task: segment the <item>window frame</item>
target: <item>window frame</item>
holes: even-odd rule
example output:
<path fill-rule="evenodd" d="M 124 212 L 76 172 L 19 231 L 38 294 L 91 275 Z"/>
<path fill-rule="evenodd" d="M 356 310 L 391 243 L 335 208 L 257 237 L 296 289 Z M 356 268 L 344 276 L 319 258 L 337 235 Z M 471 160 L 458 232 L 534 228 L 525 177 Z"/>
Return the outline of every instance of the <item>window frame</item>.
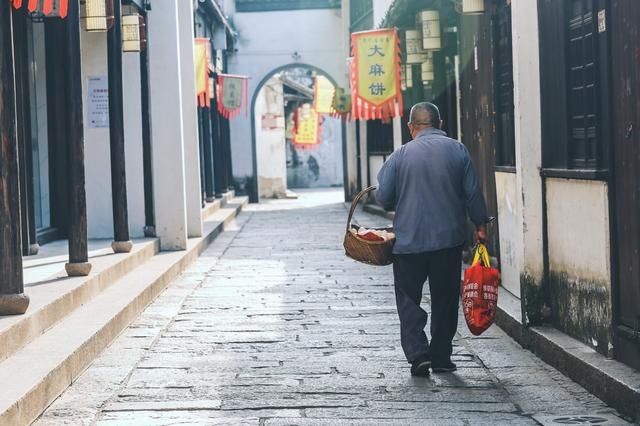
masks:
<path fill-rule="evenodd" d="M 608 180 L 611 154 L 611 119 L 610 115 L 611 97 L 609 91 L 611 74 L 610 73 L 609 46 L 610 42 L 609 27 L 603 32 L 598 32 L 598 12 L 604 11 L 606 20 L 610 14 L 607 0 L 592 0 L 594 35 L 594 56 L 596 79 L 595 102 L 597 106 L 596 125 L 595 160 L 590 165 L 584 161 L 576 160 L 572 153 L 574 146 L 571 139 L 569 81 L 570 64 L 569 49 L 569 7 L 574 3 L 559 2 L 552 0 L 540 0 L 538 9 L 539 17 L 540 62 L 542 147 L 542 166 L 541 175 L 545 177 L 563 177 L 569 179 Z"/>
<path fill-rule="evenodd" d="M 502 172 L 515 172 L 516 162 L 515 135 L 515 112 L 513 60 L 512 22 L 511 5 L 504 2 L 498 2 L 495 6 L 492 22 L 493 23 L 494 67 L 494 86 L 495 122 L 496 145 L 495 148 L 495 170 Z M 504 91 L 500 89 L 503 81 L 500 77 L 500 69 L 504 67 L 504 60 L 505 56 L 501 55 L 502 50 L 498 48 L 501 38 L 501 33 L 502 25 L 508 26 L 508 40 L 509 48 L 504 50 L 508 51 L 508 60 L 510 63 L 510 90 Z M 508 96 L 509 91 L 511 95 L 510 111 L 504 111 L 500 99 L 504 96 Z M 505 113 L 511 115 L 511 126 L 502 126 L 505 124 L 500 117 Z M 500 20 L 505 16 L 507 16 L 506 23 Z M 507 131 L 508 133 L 507 137 L 504 136 Z"/>

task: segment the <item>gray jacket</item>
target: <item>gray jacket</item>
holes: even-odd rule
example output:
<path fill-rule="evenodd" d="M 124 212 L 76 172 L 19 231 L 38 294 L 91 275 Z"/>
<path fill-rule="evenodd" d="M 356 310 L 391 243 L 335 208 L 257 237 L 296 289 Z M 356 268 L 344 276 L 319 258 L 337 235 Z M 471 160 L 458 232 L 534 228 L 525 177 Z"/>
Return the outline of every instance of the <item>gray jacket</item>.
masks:
<path fill-rule="evenodd" d="M 467 213 L 474 224 L 479 225 L 489 222 L 484 199 L 470 155 L 464 144 L 447 137 L 445 132 L 434 128 L 427 128 L 419 133 L 415 139 L 393 153 L 384 164 L 378 176 L 379 185 L 376 194 L 377 201 L 388 211 L 395 211 L 394 227 L 396 235 L 395 254 L 407 254 L 429 252 L 459 246 L 464 243 L 467 230 L 466 223 Z"/>

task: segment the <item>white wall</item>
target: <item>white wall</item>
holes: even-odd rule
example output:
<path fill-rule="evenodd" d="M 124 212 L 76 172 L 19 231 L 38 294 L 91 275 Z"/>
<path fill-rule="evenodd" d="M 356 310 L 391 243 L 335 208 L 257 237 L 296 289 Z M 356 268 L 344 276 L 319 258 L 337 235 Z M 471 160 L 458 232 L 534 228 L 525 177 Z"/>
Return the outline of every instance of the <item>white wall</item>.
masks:
<path fill-rule="evenodd" d="M 559 179 L 547 179 L 546 185 L 547 189 L 549 262 L 551 272 L 564 273 L 576 281 L 585 280 L 594 281 L 610 285 L 610 245 L 608 203 L 608 191 L 606 183 L 598 181 Z"/>
<path fill-rule="evenodd" d="M 512 2 L 512 13 L 514 92 L 515 140 L 517 183 L 516 209 L 518 217 L 518 225 L 516 247 L 518 257 L 522 260 L 520 267 L 520 278 L 539 287 L 544 277 L 543 251 L 543 199 L 540 172 L 542 161 L 541 147 L 542 143 L 541 122 L 539 43 L 537 0 Z"/>
<path fill-rule="evenodd" d="M 256 100 L 255 111 L 256 122 L 255 120 L 256 143 L 258 158 L 259 191 L 260 197 L 269 198 L 284 198 L 286 194 L 286 185 L 287 181 L 284 112 L 283 85 L 278 79 L 272 78 L 262 88 Z M 272 128 L 262 128 L 262 117 L 266 114 L 278 117 L 276 121 L 278 127 Z"/>
<path fill-rule="evenodd" d="M 288 160 L 291 155 L 290 151 L 293 145 L 300 165 L 296 168 L 289 164 L 287 168 L 287 179 L 289 188 L 320 188 L 343 185 L 342 120 L 328 116 L 324 116 L 320 129 L 320 143 L 312 147 L 296 147 L 290 140 L 287 144 Z M 316 171 L 311 164 L 317 165 Z"/>
<path fill-rule="evenodd" d="M 501 276 L 501 284 L 510 292 L 520 298 L 520 264 L 517 247 L 520 243 L 519 230 L 519 218 L 517 212 L 518 197 L 517 178 L 515 173 L 499 173 L 495 173 L 498 214 Z"/>
<path fill-rule="evenodd" d="M 113 222 L 112 203 L 109 128 L 90 128 L 87 111 L 88 77 L 93 76 L 108 76 L 107 67 L 107 42 L 106 33 L 89 33 L 81 30 L 82 72 L 85 148 L 85 168 L 88 234 L 88 238 L 113 238 Z"/>
<path fill-rule="evenodd" d="M 326 72 L 344 88 L 347 84 L 346 58 L 348 54 L 348 46 L 340 10 L 326 9 L 322 10 L 306 10 L 236 13 L 233 18 L 234 24 L 239 34 L 237 53 L 229 57 L 229 73 L 250 75 L 249 86 L 250 100 L 254 97 L 256 88 L 264 79 L 277 68 L 287 64 L 303 63 L 315 66 Z M 242 114 L 231 121 L 233 169 L 235 177 L 241 178 L 253 175 L 252 139 L 250 119 Z M 293 56 L 294 51 L 301 55 L 296 60 Z"/>
<path fill-rule="evenodd" d="M 154 185 L 154 199 L 156 230 L 162 250 L 184 250 L 187 246 L 187 212 L 184 161 L 183 128 L 181 75 L 178 18 L 178 0 L 164 0 L 160 2 L 154 2 L 153 9 L 148 13 L 149 63 L 149 82 L 150 86 L 152 154 Z"/>
<path fill-rule="evenodd" d="M 392 0 L 373 0 L 373 23 L 375 28 L 378 28 L 380 24 L 385 16 L 388 10 L 394 1 Z"/>
<path fill-rule="evenodd" d="M 202 200 L 200 173 L 200 155 L 197 112 L 195 70 L 194 60 L 193 9 L 192 2 L 179 1 L 178 6 L 178 12 L 180 63 L 180 81 L 182 98 L 183 138 L 185 168 L 184 166 L 186 199 L 188 237 L 199 237 L 203 235 Z"/>

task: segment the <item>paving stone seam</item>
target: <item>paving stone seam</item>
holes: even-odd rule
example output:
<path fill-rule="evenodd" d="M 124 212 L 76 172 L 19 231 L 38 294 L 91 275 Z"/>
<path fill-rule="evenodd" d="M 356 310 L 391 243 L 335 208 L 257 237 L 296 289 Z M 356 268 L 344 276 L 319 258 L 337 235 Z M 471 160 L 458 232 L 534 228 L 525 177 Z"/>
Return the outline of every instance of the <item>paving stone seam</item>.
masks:
<path fill-rule="evenodd" d="M 245 211 L 247 219 L 242 222 L 237 230 L 227 231 L 223 230 L 221 234 L 225 232 L 232 232 L 233 236 L 227 241 L 225 246 L 221 253 L 211 265 L 205 274 L 203 279 L 188 292 L 182 299 L 176 314 L 160 329 L 147 349 L 149 352 L 157 343 L 174 323 L 179 314 L 180 310 L 185 306 L 187 299 L 202 287 L 209 272 L 219 264 L 222 258 L 238 235 L 240 234 L 246 225 L 252 218 L 254 213 Z M 110 412 L 105 410 L 109 404 L 115 401 L 121 391 L 125 390 L 133 374 L 144 360 L 142 356 L 131 368 L 129 372 L 121 383 L 119 388 L 111 395 L 111 397 L 102 403 L 97 412 L 92 424 L 95 424 L 101 420 L 104 414 Z M 181 278 L 184 273 L 188 272 L 189 268 L 172 281 L 163 292 L 170 287 Z"/>

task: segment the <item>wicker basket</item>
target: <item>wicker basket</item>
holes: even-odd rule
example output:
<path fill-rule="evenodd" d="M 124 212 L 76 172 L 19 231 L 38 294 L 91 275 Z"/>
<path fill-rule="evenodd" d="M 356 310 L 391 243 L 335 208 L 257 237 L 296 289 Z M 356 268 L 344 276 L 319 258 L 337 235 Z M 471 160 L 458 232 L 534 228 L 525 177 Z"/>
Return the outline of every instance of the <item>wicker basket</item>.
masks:
<path fill-rule="evenodd" d="M 360 200 L 370 192 L 377 188 L 372 186 L 359 193 L 354 199 L 348 217 L 344 246 L 347 256 L 357 261 L 371 265 L 381 266 L 390 265 L 393 261 L 392 251 L 395 239 L 387 241 L 370 241 L 359 238 L 351 232 L 353 215 Z M 385 230 L 393 233 L 393 228 L 373 228 L 377 230 Z"/>

